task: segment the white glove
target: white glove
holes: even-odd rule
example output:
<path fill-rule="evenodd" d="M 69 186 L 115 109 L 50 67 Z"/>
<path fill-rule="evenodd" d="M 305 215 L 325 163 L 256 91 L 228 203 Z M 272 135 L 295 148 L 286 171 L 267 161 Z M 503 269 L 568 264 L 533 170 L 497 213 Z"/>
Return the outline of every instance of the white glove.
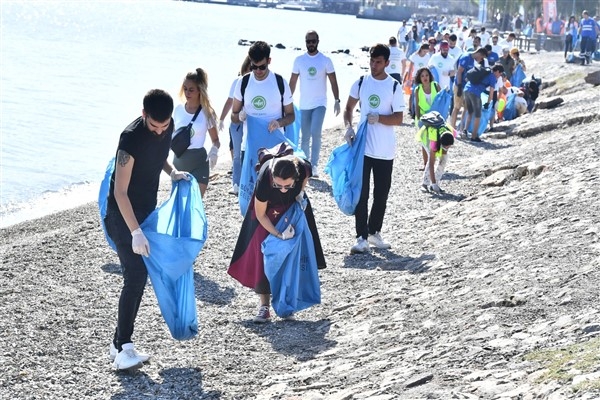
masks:
<path fill-rule="evenodd" d="M 214 145 L 213 145 L 210 150 L 207 156 L 207 161 L 209 161 L 209 167 L 211 170 L 214 169 L 217 163 L 218 158 L 218 154 L 219 148 Z"/>
<path fill-rule="evenodd" d="M 374 124 L 378 122 L 379 118 L 379 117 L 378 113 L 369 113 L 367 119 L 369 124 Z"/>
<path fill-rule="evenodd" d="M 281 236 L 282 240 L 288 240 L 293 238 L 295 234 L 295 232 L 294 228 L 290 223 L 286 229 L 285 231 L 281 232 Z"/>
<path fill-rule="evenodd" d="M 303 211 L 305 210 L 307 205 L 307 201 L 305 198 L 305 194 L 304 190 L 301 190 L 301 192 L 295 198 L 301 207 Z"/>
<path fill-rule="evenodd" d="M 138 228 L 132 232 L 132 249 L 134 253 L 147 257 L 149 256 L 150 252 L 149 244 L 146 238 L 141 229 L 142 228 Z"/>
<path fill-rule="evenodd" d="M 430 185 L 429 189 L 437 194 L 441 194 L 443 192 L 437 183 L 433 183 L 435 184 Z"/>
<path fill-rule="evenodd" d="M 183 171 L 179 171 L 175 169 L 173 169 L 170 174 L 170 176 L 173 181 L 177 181 L 182 179 L 190 181 L 188 180 L 190 180 L 188 172 Z"/>
<path fill-rule="evenodd" d="M 336 100 L 334 104 L 334 112 L 335 116 L 338 116 L 340 113 L 341 109 L 340 105 L 340 101 L 338 100 Z"/>
<path fill-rule="evenodd" d="M 344 138 L 350 147 L 352 144 L 355 138 L 355 133 L 352 127 L 353 126 L 349 126 L 346 131 Z"/>
<path fill-rule="evenodd" d="M 243 108 L 239 113 L 238 116 L 239 120 L 242 122 L 244 122 L 247 118 L 247 113 L 246 113 Z"/>
<path fill-rule="evenodd" d="M 220 120 L 219 122 L 218 129 L 219 131 L 223 131 L 224 127 L 224 120 Z"/>

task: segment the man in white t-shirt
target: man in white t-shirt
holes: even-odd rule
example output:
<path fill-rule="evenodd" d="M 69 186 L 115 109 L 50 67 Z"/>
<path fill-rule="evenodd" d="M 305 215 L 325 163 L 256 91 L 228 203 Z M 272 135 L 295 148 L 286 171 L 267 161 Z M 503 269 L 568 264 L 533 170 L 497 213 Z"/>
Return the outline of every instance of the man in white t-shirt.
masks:
<path fill-rule="evenodd" d="M 269 133 L 279 128 L 282 132 L 284 127 L 293 123 L 295 118 L 292 94 L 288 82 L 283 79 L 284 93 L 280 93 L 275 73 L 269 70 L 269 65 L 271 61 L 269 44 L 263 41 L 257 41 L 250 46 L 248 54 L 251 61 L 250 68 L 251 72 L 248 76 L 247 84 L 243 95 L 242 90 L 244 79 L 238 80 L 234 93 L 231 116 L 231 120 L 235 123 L 244 122 L 244 137 L 242 143 L 242 151 L 245 151 L 248 133 L 246 119 L 248 115 L 267 121 Z"/>
<path fill-rule="evenodd" d="M 404 51 L 397 46 L 397 42 L 395 37 L 391 36 L 389 39 L 389 44 L 390 52 L 389 63 L 385 70 L 391 77 L 395 79 L 400 83 L 402 83 L 402 77 L 404 76 L 406 65 L 406 57 Z"/>
<path fill-rule="evenodd" d="M 439 46 L 440 51 L 433 55 L 430 59 L 428 65 L 430 69 L 434 68 L 437 72 L 438 78 L 438 82 L 441 88 L 444 89 L 448 88 L 450 85 L 450 78 L 455 75 L 455 61 L 449 54 L 449 45 L 447 41 L 442 41 Z"/>
<path fill-rule="evenodd" d="M 301 111 L 301 147 L 312 166 L 312 176 L 316 178 L 318 174 L 317 168 L 320 154 L 322 129 L 327 103 L 327 79 L 329 79 L 334 99 L 334 112 L 336 116 L 340 114 L 340 106 L 339 91 L 334 67 L 330 58 L 318 51 L 319 37 L 316 31 L 312 30 L 306 33 L 305 38 L 307 52 L 297 57 L 294 62 L 289 83 L 292 95 L 295 91 L 297 82 L 300 77 L 300 96 L 299 107 Z"/>
<path fill-rule="evenodd" d="M 449 55 L 453 57 L 455 61 L 461 56 L 463 52 L 461 48 L 458 44 L 458 38 L 456 34 L 451 34 L 448 41 L 449 45 L 449 52 L 448 50 Z"/>
<path fill-rule="evenodd" d="M 370 48 L 370 73 L 357 81 L 351 87 L 344 114 L 344 122 L 347 129 L 344 137 L 351 146 L 355 135 L 352 125 L 354 110 L 360 100 L 360 123 L 367 122 L 366 139 L 361 193 L 355 212 L 356 243 L 351 248 L 351 254 L 369 252 L 371 245 L 381 249 L 388 249 L 392 246 L 383 240 L 380 234 L 392 181 L 393 161 L 396 154 L 396 135 L 393 127 L 402 124 L 405 104 L 403 91 L 398 83 L 384 71 L 389 62 L 389 46 L 382 44 L 378 44 Z M 368 210 L 371 170 L 373 174 L 373 200 L 370 214 Z"/>
<path fill-rule="evenodd" d="M 492 44 L 490 42 L 490 34 L 487 32 L 485 27 L 481 27 L 480 31 L 478 35 L 481 39 L 481 45 L 482 47 L 488 44 Z"/>
<path fill-rule="evenodd" d="M 408 28 L 406 25 L 406 21 L 402 21 L 402 24 L 398 31 L 397 37 L 397 41 L 399 42 L 400 47 L 404 53 L 405 51 L 406 53 L 407 44 L 407 40 L 406 38 L 409 32 L 408 33 Z"/>

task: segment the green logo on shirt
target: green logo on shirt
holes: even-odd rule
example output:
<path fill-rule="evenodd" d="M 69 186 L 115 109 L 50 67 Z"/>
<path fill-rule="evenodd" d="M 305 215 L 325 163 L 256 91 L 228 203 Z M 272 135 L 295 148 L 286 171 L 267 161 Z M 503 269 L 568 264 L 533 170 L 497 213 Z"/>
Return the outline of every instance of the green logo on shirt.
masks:
<path fill-rule="evenodd" d="M 308 74 L 311 76 L 315 76 L 317 73 L 317 69 L 314 67 L 310 67 L 308 70 Z"/>
<path fill-rule="evenodd" d="M 251 103 L 256 110 L 261 110 L 265 108 L 267 103 L 265 98 L 262 96 L 257 96 L 253 98 Z"/>
<path fill-rule="evenodd" d="M 368 99 L 370 108 L 378 108 L 380 104 L 380 100 L 379 96 L 374 94 L 375 95 L 371 95 Z"/>

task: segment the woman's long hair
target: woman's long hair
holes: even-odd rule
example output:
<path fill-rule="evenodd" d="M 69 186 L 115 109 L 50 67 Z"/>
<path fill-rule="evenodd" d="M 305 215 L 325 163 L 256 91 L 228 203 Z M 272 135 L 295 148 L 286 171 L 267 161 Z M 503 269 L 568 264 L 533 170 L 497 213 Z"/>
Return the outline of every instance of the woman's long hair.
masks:
<path fill-rule="evenodd" d="M 203 111 L 213 126 L 216 126 L 216 113 L 211 105 L 207 90 L 208 86 L 208 78 L 206 72 L 201 68 L 196 68 L 196 70 L 192 72 L 187 73 L 185 80 L 190 80 L 196 83 L 198 89 L 200 94 L 200 103 Z M 182 86 L 179 94 L 181 99 L 185 98 L 184 94 L 183 85 Z"/>

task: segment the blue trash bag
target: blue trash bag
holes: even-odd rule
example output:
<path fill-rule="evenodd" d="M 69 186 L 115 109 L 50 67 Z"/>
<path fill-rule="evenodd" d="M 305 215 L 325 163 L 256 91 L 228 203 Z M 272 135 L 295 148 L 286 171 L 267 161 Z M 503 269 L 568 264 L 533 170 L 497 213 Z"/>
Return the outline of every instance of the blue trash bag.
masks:
<path fill-rule="evenodd" d="M 435 82 L 439 82 L 439 73 L 436 67 L 434 66 L 430 66 L 428 67 L 432 74 L 434 79 L 432 80 Z"/>
<path fill-rule="evenodd" d="M 432 103 L 429 111 L 437 111 L 445 119 L 447 119 L 450 112 L 450 107 L 452 99 L 452 94 L 449 89 L 445 89 L 439 92 L 438 92 Z"/>
<path fill-rule="evenodd" d="M 330 176 L 332 181 L 332 190 L 334 198 L 340 210 L 347 215 L 354 215 L 354 213 L 360 197 L 362 186 L 362 180 L 367 129 L 367 121 L 365 120 L 360 125 L 352 146 L 345 143 L 333 150 L 323 171 Z"/>
<path fill-rule="evenodd" d="M 101 183 L 98 198 L 98 203 L 100 215 L 101 223 L 105 237 L 110 247 L 116 252 L 116 246 L 113 241 L 108 235 L 105 227 L 104 220 L 106 214 L 107 208 L 108 198 L 110 187 L 110 182 L 115 165 L 115 158 L 113 157 L 109 162 L 106 169 L 104 177 Z"/>
<path fill-rule="evenodd" d="M 526 75 L 522 69 L 521 65 L 517 65 L 510 79 L 511 86 L 519 88 L 526 77 Z"/>
<path fill-rule="evenodd" d="M 248 115 L 247 120 L 247 129 L 246 148 L 242 164 L 238 198 L 241 215 L 244 216 L 246 212 L 254 191 L 257 175 L 255 166 L 258 161 L 258 150 L 261 148 L 270 148 L 282 142 L 287 142 L 294 150 L 295 155 L 305 158 L 304 152 L 300 149 L 298 145 L 285 136 L 280 130 L 276 130 L 271 133 L 268 130 L 268 122 Z"/>
<path fill-rule="evenodd" d="M 482 107 L 482 111 L 479 125 L 477 135 L 482 135 L 487 127 L 495 111 L 490 102 L 487 108 Z M 475 118 L 473 117 L 469 126 L 468 131 L 473 133 L 474 125 Z"/>
<path fill-rule="evenodd" d="M 514 93 L 512 93 L 508 95 L 506 104 L 505 108 L 503 112 L 503 119 L 507 121 L 512 120 L 514 120 L 517 116 L 517 112 L 516 108 L 515 99 L 517 95 Z"/>
<path fill-rule="evenodd" d="M 272 235 L 268 235 L 261 246 L 264 258 L 264 270 L 270 285 L 272 296 L 272 305 L 277 315 L 281 317 L 287 317 L 293 313 L 307 308 L 321 302 L 320 285 L 313 239 L 304 212 L 298 203 L 294 202 L 278 222 L 276 228 L 280 231 L 284 231 L 290 223 L 294 226 L 295 234 L 293 238 L 288 240 L 282 240 Z"/>
<path fill-rule="evenodd" d="M 184 180 L 174 181 L 170 197 L 146 218 L 140 226 L 150 244 L 150 257 L 143 257 L 161 312 L 173 338 L 177 340 L 185 340 L 193 338 L 198 331 L 193 270 L 194 261 L 201 250 L 207 237 L 208 227 L 207 220 L 197 181 L 191 175 L 189 181 Z"/>
<path fill-rule="evenodd" d="M 300 140 L 301 118 L 301 110 L 294 104 L 294 110 L 295 118 L 293 123 L 289 125 L 284 128 L 285 132 L 285 136 L 290 142 L 294 143 L 299 146 L 300 144 Z"/>

